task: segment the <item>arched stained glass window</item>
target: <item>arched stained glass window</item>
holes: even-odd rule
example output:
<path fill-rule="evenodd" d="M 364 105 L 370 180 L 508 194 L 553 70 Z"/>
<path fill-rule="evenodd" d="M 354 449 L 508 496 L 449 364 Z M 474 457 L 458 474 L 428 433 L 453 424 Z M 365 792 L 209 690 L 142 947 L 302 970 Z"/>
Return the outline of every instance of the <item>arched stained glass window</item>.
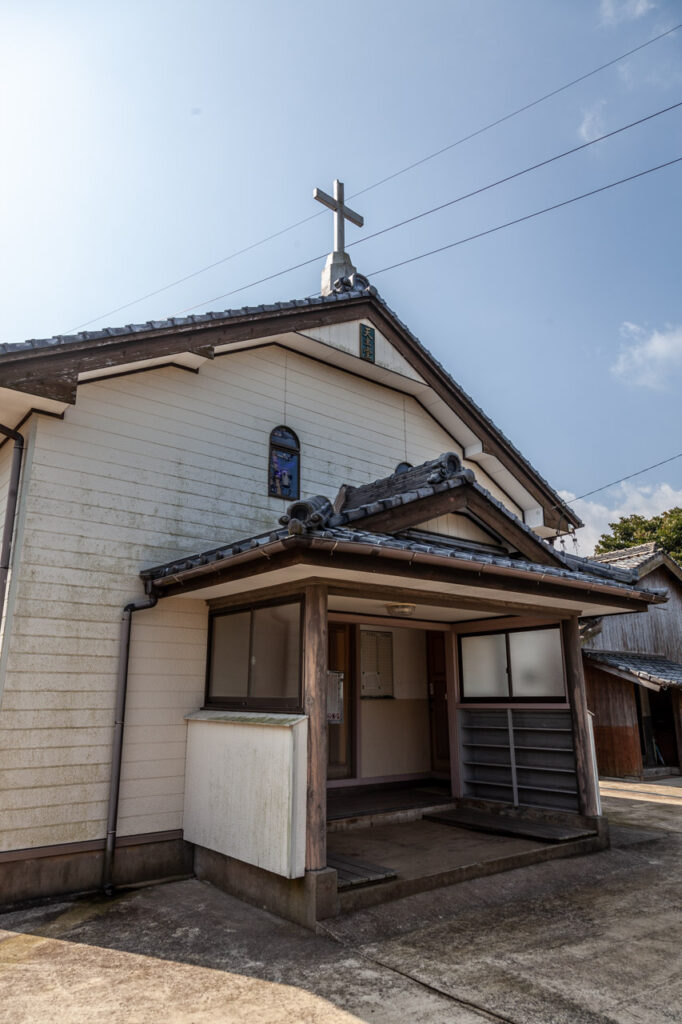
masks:
<path fill-rule="evenodd" d="M 288 500 L 297 500 L 300 496 L 300 445 L 296 434 L 289 428 L 285 426 L 277 426 L 270 435 L 268 474 L 268 492 L 269 496 L 284 498 Z"/>

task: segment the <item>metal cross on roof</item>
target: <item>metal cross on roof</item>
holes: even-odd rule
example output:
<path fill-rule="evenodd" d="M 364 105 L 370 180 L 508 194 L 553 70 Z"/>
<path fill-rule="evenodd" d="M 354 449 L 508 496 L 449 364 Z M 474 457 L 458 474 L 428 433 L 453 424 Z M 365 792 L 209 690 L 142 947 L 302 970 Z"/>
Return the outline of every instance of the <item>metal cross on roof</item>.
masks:
<path fill-rule="evenodd" d="M 358 227 L 362 227 L 364 223 L 364 218 L 345 205 L 344 200 L 344 184 L 338 180 L 334 180 L 334 194 L 333 198 L 319 188 L 314 188 L 313 197 L 334 212 L 334 253 L 344 254 L 345 249 L 345 219 L 349 220 Z"/>
<path fill-rule="evenodd" d="M 349 220 L 357 226 L 362 227 L 364 223 L 364 218 L 344 204 L 344 186 L 342 182 L 334 180 L 334 198 L 320 189 L 314 188 L 313 197 L 334 212 L 334 250 L 328 257 L 322 273 L 321 294 L 326 295 L 331 293 L 338 288 L 340 282 L 346 281 L 354 276 L 356 272 L 355 268 L 345 251 L 345 219 Z"/>

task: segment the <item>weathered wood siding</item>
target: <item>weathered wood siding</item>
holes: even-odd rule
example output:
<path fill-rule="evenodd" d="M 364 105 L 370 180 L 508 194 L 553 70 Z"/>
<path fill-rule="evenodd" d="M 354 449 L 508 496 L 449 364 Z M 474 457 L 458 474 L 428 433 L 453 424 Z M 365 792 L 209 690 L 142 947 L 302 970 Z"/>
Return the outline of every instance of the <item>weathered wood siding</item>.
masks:
<path fill-rule="evenodd" d="M 593 722 L 598 769 L 601 776 L 618 777 L 629 775 L 641 775 L 642 761 L 634 684 L 613 677 L 587 662 L 584 666 L 585 672 L 587 707 L 595 716 Z"/>
<path fill-rule="evenodd" d="M 651 607 L 648 612 L 604 617 L 602 632 L 589 642 L 585 647 L 597 650 L 619 650 L 659 654 L 677 662 L 682 662 L 682 584 L 662 566 L 642 578 L 640 586 L 648 588 L 662 588 L 668 590 L 668 601 L 664 604 Z"/>
<path fill-rule="evenodd" d="M 284 423 L 296 431 L 302 443 L 301 493 L 334 495 L 340 483 L 361 484 L 390 473 L 400 460 L 418 463 L 459 446 L 412 398 L 275 346 L 218 357 L 195 374 L 168 368 L 81 385 L 76 406 L 67 411 L 64 421 L 35 417 L 35 443 L 23 521 L 24 537 L 17 575 L 0 712 L 0 849 L 6 850 L 102 838 L 104 831 L 120 617 L 123 604 L 142 595 L 139 569 L 274 526 L 287 502 L 266 496 L 268 441 L 271 428 Z M 119 824 L 121 834 L 161 831 L 182 826 L 186 726 L 182 716 L 202 703 L 207 613 L 203 602 L 178 599 L 134 615 L 130 683 Z M 497 493 L 477 469 L 478 479 Z"/>

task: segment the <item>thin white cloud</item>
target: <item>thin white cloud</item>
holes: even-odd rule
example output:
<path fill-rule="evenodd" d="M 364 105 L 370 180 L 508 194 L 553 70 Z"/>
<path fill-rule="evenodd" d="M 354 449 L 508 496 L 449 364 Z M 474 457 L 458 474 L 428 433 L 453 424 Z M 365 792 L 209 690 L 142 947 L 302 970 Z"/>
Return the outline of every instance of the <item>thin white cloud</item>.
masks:
<path fill-rule="evenodd" d="M 605 129 L 602 114 L 606 101 L 602 99 L 597 102 L 588 110 L 584 114 L 578 133 L 580 137 L 584 142 L 588 142 L 592 141 L 605 133 Z"/>
<path fill-rule="evenodd" d="M 626 481 L 606 493 L 607 497 L 597 501 L 582 500 L 575 503 L 574 508 L 586 525 L 576 532 L 577 553 L 583 556 L 589 556 L 594 553 L 594 547 L 602 534 L 609 531 L 609 523 L 618 521 L 621 517 L 636 514 L 649 518 L 674 507 L 682 507 L 682 490 L 676 490 L 667 483 L 655 485 L 644 485 Z M 576 497 L 571 492 L 559 491 L 561 496 L 570 506 Z M 565 542 L 567 551 L 573 552 L 572 542 L 568 537 Z"/>
<path fill-rule="evenodd" d="M 600 7 L 601 22 L 606 25 L 615 25 L 625 21 L 637 20 L 656 8 L 657 4 L 651 0 L 601 0 Z"/>
<path fill-rule="evenodd" d="M 625 343 L 610 371 L 622 381 L 629 384 L 656 390 L 663 390 L 682 369 L 682 325 L 667 325 L 662 329 L 647 330 L 633 323 L 625 322 L 621 325 L 620 331 Z"/>

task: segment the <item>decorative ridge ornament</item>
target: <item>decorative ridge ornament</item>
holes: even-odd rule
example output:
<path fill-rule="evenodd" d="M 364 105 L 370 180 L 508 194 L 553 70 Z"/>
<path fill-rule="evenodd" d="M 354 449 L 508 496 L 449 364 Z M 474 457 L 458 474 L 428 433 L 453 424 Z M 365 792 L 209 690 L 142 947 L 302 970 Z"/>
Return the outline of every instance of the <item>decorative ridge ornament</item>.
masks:
<path fill-rule="evenodd" d="M 289 506 L 285 514 L 279 518 L 279 522 L 288 529 L 289 535 L 298 535 L 306 533 L 310 530 L 320 529 L 324 527 L 334 511 L 333 507 L 329 499 L 321 494 L 308 499 L 296 501 Z"/>
<path fill-rule="evenodd" d="M 362 227 L 364 223 L 363 217 L 345 205 L 344 200 L 344 184 L 338 180 L 334 180 L 334 197 L 330 196 L 319 188 L 315 188 L 312 197 L 334 212 L 334 248 L 328 257 L 322 273 L 321 292 L 323 296 L 345 289 L 336 286 L 346 279 L 352 279 L 357 272 L 345 250 L 345 219 L 349 220 L 358 227 Z"/>

